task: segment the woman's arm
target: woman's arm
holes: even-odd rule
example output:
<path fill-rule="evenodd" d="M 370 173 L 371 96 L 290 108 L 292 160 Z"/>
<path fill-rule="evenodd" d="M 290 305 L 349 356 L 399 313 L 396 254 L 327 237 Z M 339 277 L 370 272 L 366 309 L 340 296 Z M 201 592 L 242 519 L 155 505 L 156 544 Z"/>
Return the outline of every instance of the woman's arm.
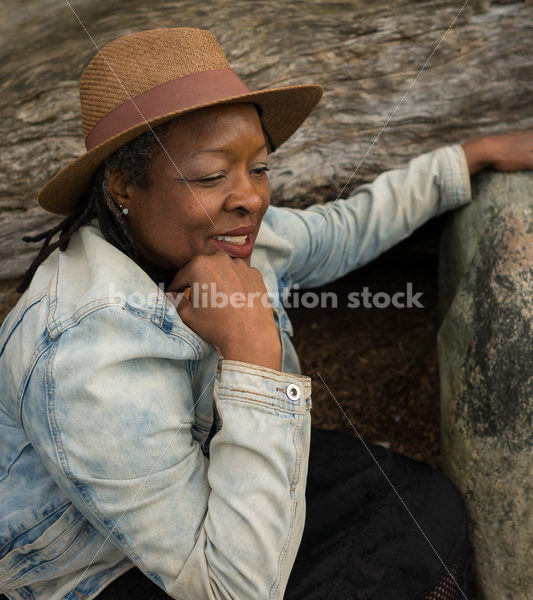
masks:
<path fill-rule="evenodd" d="M 271 207 L 265 217 L 265 223 L 292 246 L 292 257 L 288 270 L 293 282 L 303 287 L 316 287 L 332 281 L 365 264 L 402 240 L 429 219 L 470 202 L 470 175 L 489 166 L 499 170 L 533 169 L 533 131 L 521 131 L 470 140 L 461 145 L 444 147 L 411 159 L 406 168 L 387 171 L 370 183 L 357 188 L 347 199 L 310 207 L 304 210 Z"/>
<path fill-rule="evenodd" d="M 409 235 L 415 229 L 432 217 L 470 202 L 470 181 L 468 167 L 463 150 L 458 145 L 445 147 L 422 155 L 410 161 L 406 168 L 389 171 L 380 175 L 371 183 L 359 187 L 346 199 L 339 199 L 334 202 L 312 206 L 304 210 L 272 207 L 266 213 L 263 223 L 292 246 L 292 255 L 287 270 L 292 282 L 304 287 L 316 287 L 332 281 L 365 264 Z"/>
<path fill-rule="evenodd" d="M 462 146 L 471 175 L 485 168 L 491 167 L 497 170 L 506 171 L 511 171 L 527 169 L 533 169 L 533 130 L 526 130 L 468 140 Z"/>
<path fill-rule="evenodd" d="M 214 352 L 205 357 L 191 340 L 191 331 L 181 325 L 169 300 L 159 325 L 125 307 L 111 305 L 92 311 L 63 332 L 41 356 L 32 373 L 22 403 L 22 416 L 26 434 L 50 473 L 86 518 L 171 596 L 187 600 L 265 598 L 282 599 L 303 530 L 309 433 L 310 379 L 236 361 L 222 361 L 218 371 Z M 214 399 L 224 425 L 211 441 L 209 460 L 192 434 L 196 404 Z M 300 393 L 291 397 L 286 389 L 293 385 Z M 199 367 L 202 361 L 210 361 L 211 368 Z"/>

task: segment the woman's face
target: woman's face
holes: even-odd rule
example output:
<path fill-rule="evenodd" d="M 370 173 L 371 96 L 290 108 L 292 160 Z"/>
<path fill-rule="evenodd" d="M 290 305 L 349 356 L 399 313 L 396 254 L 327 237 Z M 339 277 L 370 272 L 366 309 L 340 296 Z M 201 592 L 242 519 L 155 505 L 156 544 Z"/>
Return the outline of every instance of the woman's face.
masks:
<path fill-rule="evenodd" d="M 125 186 L 125 194 L 119 198 L 121 203 L 128 208 L 128 218 L 139 249 L 162 268 L 171 272 L 176 271 L 197 255 L 214 253 L 221 250 L 234 257 L 240 257 L 248 262 L 264 214 L 269 204 L 269 185 L 267 171 L 268 156 L 264 135 L 256 109 L 250 103 L 207 108 L 176 119 L 162 141 L 166 152 L 160 149 L 156 151 L 149 170 L 149 187 L 144 189 L 131 185 Z M 112 192 L 118 180 L 112 179 L 109 186 Z"/>

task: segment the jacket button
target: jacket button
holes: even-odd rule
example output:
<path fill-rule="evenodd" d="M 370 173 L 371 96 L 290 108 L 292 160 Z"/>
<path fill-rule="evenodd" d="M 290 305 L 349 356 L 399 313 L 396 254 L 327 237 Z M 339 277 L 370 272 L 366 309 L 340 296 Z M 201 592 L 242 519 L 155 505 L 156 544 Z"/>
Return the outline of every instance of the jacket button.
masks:
<path fill-rule="evenodd" d="M 295 401 L 297 401 L 301 396 L 301 391 L 299 387 L 295 384 L 289 384 L 286 389 L 286 393 L 289 399 Z"/>

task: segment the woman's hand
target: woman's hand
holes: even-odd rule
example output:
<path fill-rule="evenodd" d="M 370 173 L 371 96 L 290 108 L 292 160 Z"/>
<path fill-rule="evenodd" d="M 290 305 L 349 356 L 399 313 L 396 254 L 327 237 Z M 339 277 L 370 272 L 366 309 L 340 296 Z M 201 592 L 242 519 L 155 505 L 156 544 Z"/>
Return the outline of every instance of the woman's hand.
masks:
<path fill-rule="evenodd" d="M 533 130 L 526 130 L 468 140 L 462 145 L 468 164 L 470 175 L 482 169 L 489 167 L 502 171 L 511 171 L 527 169 L 533 169 Z"/>
<path fill-rule="evenodd" d="M 225 359 L 237 360 L 277 370 L 281 370 L 281 345 L 268 296 L 261 274 L 258 270 L 247 265 L 243 259 L 233 258 L 221 251 L 211 255 L 197 255 L 179 270 L 167 290 L 167 295 L 173 298 L 190 287 L 190 296 L 182 295 L 176 309 L 184 323 L 219 350 Z"/>

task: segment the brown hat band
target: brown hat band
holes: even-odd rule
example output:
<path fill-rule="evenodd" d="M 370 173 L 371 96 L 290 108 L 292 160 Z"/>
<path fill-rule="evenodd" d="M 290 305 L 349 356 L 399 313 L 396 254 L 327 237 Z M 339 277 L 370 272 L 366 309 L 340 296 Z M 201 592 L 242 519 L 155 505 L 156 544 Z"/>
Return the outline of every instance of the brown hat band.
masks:
<path fill-rule="evenodd" d="M 154 87 L 138 95 L 112 110 L 95 125 L 86 138 L 86 149 L 90 150 L 111 138 L 138 124 L 193 106 L 215 102 L 248 93 L 249 89 L 233 70 L 227 69 L 203 71 L 189 74 Z"/>

